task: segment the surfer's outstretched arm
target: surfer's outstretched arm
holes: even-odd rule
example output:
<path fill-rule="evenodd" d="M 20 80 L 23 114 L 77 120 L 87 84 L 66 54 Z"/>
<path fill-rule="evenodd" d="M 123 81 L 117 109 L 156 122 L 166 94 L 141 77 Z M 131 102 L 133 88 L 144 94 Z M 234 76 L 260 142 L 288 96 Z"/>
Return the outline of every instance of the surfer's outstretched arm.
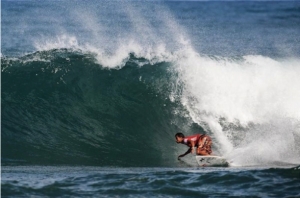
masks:
<path fill-rule="evenodd" d="M 183 154 L 178 156 L 178 160 L 180 160 L 181 157 L 183 157 L 188 154 L 191 153 L 193 147 L 191 147 L 187 150 L 188 151 Z"/>

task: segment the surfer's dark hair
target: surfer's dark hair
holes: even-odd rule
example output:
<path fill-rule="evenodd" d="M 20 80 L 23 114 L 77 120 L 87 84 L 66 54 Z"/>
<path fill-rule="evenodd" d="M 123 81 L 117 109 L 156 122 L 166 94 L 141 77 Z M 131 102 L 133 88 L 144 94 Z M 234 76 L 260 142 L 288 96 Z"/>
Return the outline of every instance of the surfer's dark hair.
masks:
<path fill-rule="evenodd" d="M 185 137 L 183 133 L 179 132 L 180 133 L 176 133 L 175 136 L 175 137 L 179 137 L 184 138 Z"/>

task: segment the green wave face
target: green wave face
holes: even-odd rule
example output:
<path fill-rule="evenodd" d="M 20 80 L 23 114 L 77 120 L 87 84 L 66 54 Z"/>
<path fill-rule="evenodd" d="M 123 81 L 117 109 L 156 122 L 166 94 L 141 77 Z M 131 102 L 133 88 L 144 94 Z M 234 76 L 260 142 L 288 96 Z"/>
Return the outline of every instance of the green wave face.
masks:
<path fill-rule="evenodd" d="M 147 60 L 130 55 L 124 67 L 120 69 L 108 69 L 104 68 L 96 62 L 92 55 L 66 50 L 52 50 L 39 52 L 15 59 L 2 58 L 2 163 L 48 164 L 73 164 L 111 166 L 172 166 L 177 159 L 174 155 L 175 144 L 174 137 L 175 132 L 181 128 L 188 127 L 193 130 L 201 130 L 201 126 L 193 125 L 189 126 L 189 118 L 173 112 L 184 109 L 178 101 L 169 99 L 176 76 L 172 71 L 172 63 L 160 62 L 155 64 L 145 63 Z M 142 61 L 144 64 L 143 68 L 139 66 Z"/>

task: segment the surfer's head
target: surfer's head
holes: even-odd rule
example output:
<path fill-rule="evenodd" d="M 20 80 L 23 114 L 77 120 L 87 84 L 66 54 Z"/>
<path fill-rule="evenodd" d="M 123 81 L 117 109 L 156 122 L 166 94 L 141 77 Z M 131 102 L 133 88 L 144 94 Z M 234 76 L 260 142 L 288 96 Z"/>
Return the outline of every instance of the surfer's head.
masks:
<path fill-rule="evenodd" d="M 177 144 L 178 143 L 182 143 L 184 139 L 185 135 L 184 137 L 184 134 L 179 132 L 180 133 L 176 133 L 175 136 Z"/>

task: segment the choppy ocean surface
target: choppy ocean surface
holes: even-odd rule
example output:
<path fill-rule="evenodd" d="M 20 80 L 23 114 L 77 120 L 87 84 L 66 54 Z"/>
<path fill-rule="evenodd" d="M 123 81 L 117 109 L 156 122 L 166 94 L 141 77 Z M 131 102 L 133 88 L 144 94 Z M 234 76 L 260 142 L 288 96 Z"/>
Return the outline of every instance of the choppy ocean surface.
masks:
<path fill-rule="evenodd" d="M 238 2 L 168 1 L 4 1 L 1 7 L 1 197 L 300 197 L 300 45 L 300 1 L 242 1 Z M 197 166 L 194 156 L 189 155 L 178 161 L 177 156 L 185 152 L 187 147 L 175 143 L 174 134 L 179 131 L 186 134 L 205 133 L 213 137 L 213 154 L 225 157 L 230 163 L 229 167 L 201 168 Z"/>
<path fill-rule="evenodd" d="M 99 197 L 299 197 L 299 184 L 300 168 L 248 168 L 161 168 L 113 168 L 61 166 L 62 167 L 50 166 L 14 166 L 14 167 L 2 167 L 2 193 L 3 197 Z"/>

